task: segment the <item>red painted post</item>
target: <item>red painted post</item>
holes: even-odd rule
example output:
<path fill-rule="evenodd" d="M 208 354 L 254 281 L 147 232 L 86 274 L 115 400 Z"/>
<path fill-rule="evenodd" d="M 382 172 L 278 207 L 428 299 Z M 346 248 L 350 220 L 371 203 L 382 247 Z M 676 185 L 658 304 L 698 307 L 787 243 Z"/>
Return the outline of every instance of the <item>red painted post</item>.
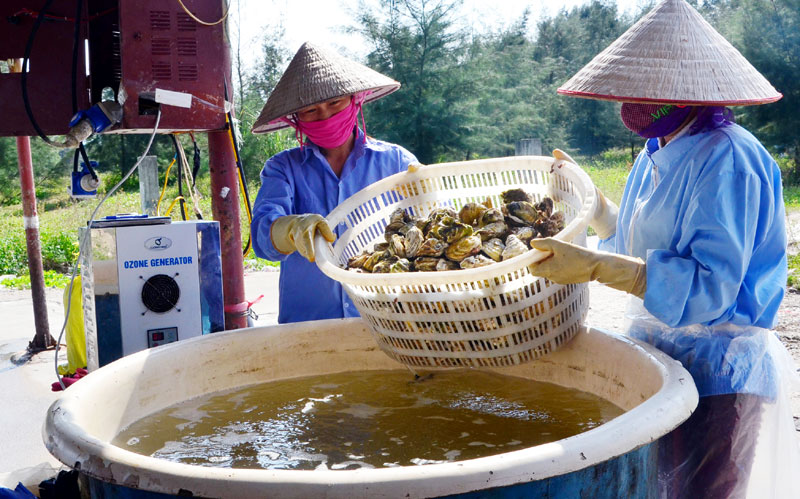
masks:
<path fill-rule="evenodd" d="M 243 250 L 241 236 L 239 202 L 239 185 L 237 167 L 229 136 L 227 131 L 208 132 L 209 161 L 213 218 L 220 222 L 224 303 L 226 308 L 225 325 L 226 330 L 247 327 L 247 317 L 239 311 L 245 301 L 243 273 Z"/>
<path fill-rule="evenodd" d="M 28 136 L 16 137 L 18 154 L 18 163 L 23 205 L 23 217 L 26 235 L 26 242 L 33 303 L 35 327 L 36 331 L 35 336 L 29 345 L 29 351 L 39 351 L 56 344 L 49 331 L 40 241 L 39 236 L 39 222 L 37 210 L 30 140 Z"/>

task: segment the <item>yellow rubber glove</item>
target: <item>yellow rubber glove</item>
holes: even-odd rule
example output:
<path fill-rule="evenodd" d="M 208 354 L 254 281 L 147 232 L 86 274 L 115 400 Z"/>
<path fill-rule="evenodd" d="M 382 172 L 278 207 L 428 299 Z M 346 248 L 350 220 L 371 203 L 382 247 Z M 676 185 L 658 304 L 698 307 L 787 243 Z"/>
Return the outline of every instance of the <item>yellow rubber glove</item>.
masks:
<path fill-rule="evenodd" d="M 607 239 L 616 233 L 616 224 L 619 210 L 616 204 L 606 198 L 599 189 L 595 188 L 597 200 L 596 208 L 592 218 L 588 224 L 595 230 L 600 239 Z M 553 156 L 556 160 L 553 167 L 558 167 L 562 161 L 567 161 L 576 165 L 579 164 L 566 153 L 558 148 L 553 151 Z"/>
<path fill-rule="evenodd" d="M 316 214 L 304 214 L 300 215 L 289 215 L 280 217 L 273 222 L 270 233 L 273 245 L 280 253 L 289 254 L 296 250 L 311 262 L 315 262 L 314 241 L 314 235 L 318 229 L 328 242 L 334 242 L 336 237 L 323 216 Z"/>
<path fill-rule="evenodd" d="M 421 167 L 425 166 L 424 164 L 417 162 L 415 163 L 410 163 L 408 166 L 407 171 L 410 173 L 414 173 L 418 171 Z"/>
<path fill-rule="evenodd" d="M 586 282 L 594 280 L 613 288 L 624 291 L 633 295 L 643 298 L 646 290 L 646 265 L 641 259 L 627 256 L 590 250 L 576 245 L 551 238 L 531 240 L 531 248 L 552 253 L 549 257 L 528 267 L 532 274 L 543 277 L 560 284 L 572 284 Z"/>

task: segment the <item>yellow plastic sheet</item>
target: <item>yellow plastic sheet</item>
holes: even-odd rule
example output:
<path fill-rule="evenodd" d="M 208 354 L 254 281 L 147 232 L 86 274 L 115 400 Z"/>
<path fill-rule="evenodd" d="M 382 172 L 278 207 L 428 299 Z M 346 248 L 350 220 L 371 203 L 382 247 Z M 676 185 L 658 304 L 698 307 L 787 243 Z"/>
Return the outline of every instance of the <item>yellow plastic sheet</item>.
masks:
<path fill-rule="evenodd" d="M 81 280 L 80 276 L 76 276 L 72 286 L 71 304 L 69 310 L 69 315 L 65 332 L 67 347 L 67 358 L 68 362 L 66 372 L 60 374 L 74 374 L 77 368 L 85 368 L 87 364 L 86 355 L 86 347 L 83 314 L 81 286 Z M 63 300 L 65 312 L 66 314 L 69 297 L 69 285 L 65 288 Z M 59 369 L 61 372 L 62 365 Z"/>

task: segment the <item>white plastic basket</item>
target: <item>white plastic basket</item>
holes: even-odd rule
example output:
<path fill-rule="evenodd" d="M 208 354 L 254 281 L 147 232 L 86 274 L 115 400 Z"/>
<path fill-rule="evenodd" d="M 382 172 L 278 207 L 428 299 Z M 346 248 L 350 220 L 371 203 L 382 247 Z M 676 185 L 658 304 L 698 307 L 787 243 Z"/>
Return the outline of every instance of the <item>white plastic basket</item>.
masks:
<path fill-rule="evenodd" d="M 380 274 L 360 273 L 344 269 L 348 259 L 384 240 L 384 229 L 392 212 L 399 207 L 412 215 L 425 217 L 434 208 L 446 206 L 458 210 L 467 202 L 482 202 L 490 197 L 496 207 L 501 205 L 500 193 L 511 188 L 522 188 L 538 201 L 546 195 L 554 200 L 556 209 L 564 212 L 567 225 L 555 238 L 585 245 L 586 227 L 596 202 L 595 189 L 589 177 L 575 164 L 564 162 L 554 168 L 554 158 L 529 156 L 481 160 L 425 166 L 414 173 L 404 172 L 390 176 L 363 189 L 343 202 L 326 217 L 331 227 L 339 227 L 340 235 L 332 246 L 319 233 L 315 239 L 316 261 L 322 272 L 341 283 L 365 321 L 370 325 L 379 346 L 391 357 L 415 370 L 506 366 L 527 362 L 556 349 L 574 336 L 584 321 L 588 308 L 588 285 L 584 284 L 562 286 L 530 274 L 526 266 L 542 259 L 545 254 L 535 249 L 509 260 L 478 268 L 450 271 Z"/>

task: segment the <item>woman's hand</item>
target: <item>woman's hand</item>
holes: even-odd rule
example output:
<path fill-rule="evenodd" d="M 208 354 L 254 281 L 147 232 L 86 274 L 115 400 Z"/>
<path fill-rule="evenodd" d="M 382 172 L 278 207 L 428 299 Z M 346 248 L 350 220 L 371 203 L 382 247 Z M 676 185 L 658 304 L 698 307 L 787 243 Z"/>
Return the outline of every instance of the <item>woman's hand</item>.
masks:
<path fill-rule="evenodd" d="M 531 240 L 531 247 L 552 254 L 540 262 L 532 264 L 528 268 L 532 274 L 543 277 L 560 284 L 575 284 L 595 280 L 608 286 L 634 295 L 643 298 L 646 290 L 646 272 L 645 263 L 640 259 L 627 256 L 590 250 L 579 246 L 552 238 Z"/>
<path fill-rule="evenodd" d="M 303 214 L 301 215 L 289 215 L 280 217 L 273 222 L 270 232 L 272 242 L 275 248 L 282 253 L 287 254 L 297 251 L 311 262 L 315 262 L 314 241 L 314 235 L 318 229 L 328 242 L 334 242 L 336 237 L 330 228 L 325 218 L 317 214 Z"/>

